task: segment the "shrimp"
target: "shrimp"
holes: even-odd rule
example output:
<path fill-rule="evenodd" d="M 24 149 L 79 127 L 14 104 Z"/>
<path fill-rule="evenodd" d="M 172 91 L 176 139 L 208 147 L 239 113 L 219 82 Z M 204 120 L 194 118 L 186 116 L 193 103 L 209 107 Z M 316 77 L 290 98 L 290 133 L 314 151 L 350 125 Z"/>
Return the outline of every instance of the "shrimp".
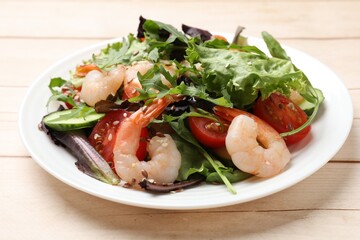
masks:
<path fill-rule="evenodd" d="M 230 155 L 233 162 L 240 170 L 253 174 L 260 177 L 271 177 L 281 172 L 290 160 L 291 154 L 279 133 L 261 119 L 247 112 L 239 110 L 216 106 L 214 108 L 214 112 L 225 119 L 231 121 L 225 141 L 225 145 L 227 150 Z"/>
<path fill-rule="evenodd" d="M 136 89 L 136 88 L 141 89 L 142 87 L 137 76 L 138 72 L 142 75 L 143 75 L 154 66 L 151 62 L 147 61 L 139 61 L 130 66 L 127 66 L 126 69 L 124 87 L 124 92 L 127 97 L 130 98 L 138 96 L 139 94 Z"/>
<path fill-rule="evenodd" d="M 147 107 L 140 109 L 127 118 L 122 122 L 116 135 L 115 146 L 113 151 L 114 155 L 114 163 L 116 172 L 120 178 L 130 184 L 141 181 L 145 176 L 153 180 L 158 183 L 173 183 L 177 177 L 181 162 L 181 155 L 170 135 L 166 134 L 159 136 L 154 136 L 147 145 L 147 150 L 151 159 L 150 161 L 139 161 L 136 155 L 140 137 L 141 129 L 149 124 L 154 118 L 158 117 L 169 104 L 175 101 L 176 96 L 167 96 L 163 98 L 155 101 Z"/>
<path fill-rule="evenodd" d="M 115 95 L 118 90 L 121 86 L 124 80 L 125 74 L 125 69 L 122 65 L 118 65 L 116 69 L 111 70 L 110 72 L 102 72 L 98 70 L 93 70 L 87 73 L 85 77 L 83 82 L 82 87 L 80 94 L 80 98 L 86 103 L 90 106 L 94 106 L 97 102 L 101 100 L 105 100 L 110 94 Z"/>
<path fill-rule="evenodd" d="M 142 87 L 137 75 L 139 72 L 142 76 L 143 75 L 148 71 L 154 67 L 154 64 L 148 61 L 139 61 L 130 66 L 126 66 L 125 82 L 124 91 L 127 97 L 130 98 L 138 96 L 139 94 L 136 89 L 141 89 Z M 176 65 L 167 61 L 164 60 L 159 62 L 158 65 L 162 65 L 166 71 L 168 71 L 170 75 L 174 76 L 176 73 L 176 69 L 177 71 Z M 170 88 L 172 87 L 171 83 L 162 75 L 161 76 L 161 80 L 163 84 Z"/>
<path fill-rule="evenodd" d="M 106 99 L 110 94 L 114 95 L 124 82 L 124 92 L 128 99 L 140 95 L 136 89 L 141 89 L 142 87 L 137 75 L 139 72 L 142 76 L 148 71 L 154 67 L 154 64 L 148 61 L 139 61 L 129 66 L 125 66 L 121 64 L 117 66 L 117 68 L 109 72 L 102 72 L 94 65 L 79 66 L 79 71 L 82 75 L 80 76 L 85 76 L 80 96 L 82 100 L 90 106 L 94 106 L 98 101 Z M 175 75 L 176 67 L 174 64 L 170 64 L 166 62 L 162 62 L 160 63 L 171 75 Z M 172 87 L 169 81 L 168 82 L 164 76 L 161 76 L 162 83 L 170 88 Z M 90 71 L 86 73 L 87 70 L 91 70 Z"/>

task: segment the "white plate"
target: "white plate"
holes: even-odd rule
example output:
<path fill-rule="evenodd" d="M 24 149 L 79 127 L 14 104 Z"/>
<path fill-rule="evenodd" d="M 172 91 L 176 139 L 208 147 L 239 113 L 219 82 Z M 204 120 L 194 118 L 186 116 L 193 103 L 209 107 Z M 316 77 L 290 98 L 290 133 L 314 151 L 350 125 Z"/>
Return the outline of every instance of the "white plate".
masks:
<path fill-rule="evenodd" d="M 254 177 L 238 183 L 233 184 L 237 192 L 236 196 L 231 194 L 224 185 L 217 185 L 205 184 L 174 194 L 153 194 L 146 192 L 109 185 L 89 177 L 78 170 L 74 163 L 75 159 L 64 149 L 55 145 L 44 133 L 38 130 L 37 126 L 47 111 L 45 106 L 50 94 L 47 86 L 51 77 L 61 76 L 67 78 L 70 69 L 72 69 L 83 60 L 90 58 L 93 53 L 97 53 L 100 49 L 106 46 L 108 42 L 104 42 L 79 51 L 62 60 L 49 68 L 38 78 L 27 92 L 20 110 L 19 119 L 20 134 L 26 147 L 33 158 L 41 167 L 60 180 L 73 187 L 101 198 L 124 204 L 149 208 L 168 209 L 196 209 L 217 207 L 231 205 L 245 202 L 260 198 L 283 190 L 301 181 L 319 169 L 333 157 L 343 144 L 346 139 L 351 128 L 353 116 L 353 110 L 350 97 L 343 83 L 329 68 L 310 56 L 289 47 L 284 47 L 288 54 L 296 65 L 305 72 L 315 87 L 323 91 L 325 100 L 315 121 L 312 125 L 312 130 L 310 135 L 300 143 L 291 148 L 292 158 L 291 162 L 281 174 L 268 179 L 262 179 Z M 249 38 L 249 43 L 257 46 L 263 50 L 267 48 L 261 39 Z M 115 39 L 110 42 L 118 41 L 121 39 Z"/>

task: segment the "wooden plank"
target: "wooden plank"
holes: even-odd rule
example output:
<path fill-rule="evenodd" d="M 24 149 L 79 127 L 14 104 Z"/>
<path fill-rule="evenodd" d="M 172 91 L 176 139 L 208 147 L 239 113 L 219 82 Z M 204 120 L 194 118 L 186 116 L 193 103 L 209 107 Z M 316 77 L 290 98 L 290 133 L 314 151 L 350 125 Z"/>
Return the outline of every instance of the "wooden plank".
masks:
<path fill-rule="evenodd" d="M 76 51 L 90 46 L 96 43 L 103 41 L 103 39 L 94 39 L 90 40 L 86 39 L 0 39 L 0 66 L 7 66 L 2 71 L 0 78 L 0 86 L 28 86 L 47 68 L 51 65 L 70 54 Z M 360 81 L 357 79 L 360 74 L 360 70 L 357 65 L 358 63 L 358 54 L 360 51 L 360 39 L 342 40 L 314 40 L 280 39 L 281 43 L 292 47 L 298 49 L 311 55 L 330 67 L 334 72 L 338 74 L 348 88 L 360 88 Z"/>
<path fill-rule="evenodd" d="M 357 230 L 360 223 L 360 194 L 358 190 L 360 185 L 359 164 L 337 163 L 330 163 L 312 176 L 300 183 L 286 190 L 268 197 L 251 202 L 227 207 L 206 210 L 190 211 L 172 211 L 145 209 L 118 204 L 94 197 L 67 186 L 46 173 L 29 158 L 0 158 L 7 171 L 0 175 L 0 181 L 2 185 L 0 196 L 3 200 L 0 208 L 3 218 L 8 220 L 2 222 L 1 236 L 5 239 L 10 239 L 31 236 L 35 239 L 42 238 L 62 239 L 66 238 L 87 239 L 97 238 L 116 239 L 120 236 L 125 239 L 175 239 L 183 238 L 208 239 L 239 238 L 244 237 L 248 239 L 270 236 L 279 239 L 288 239 L 290 235 L 292 239 L 314 238 L 319 239 L 339 239 L 344 238 L 355 239 L 360 236 Z M 22 231 L 18 231 L 20 225 Z"/>
<path fill-rule="evenodd" d="M 358 229 L 360 221 L 360 214 L 356 211 L 323 211 L 269 212 L 203 213 L 166 213 L 134 214 L 118 216 L 113 214 L 105 216 L 81 207 L 79 203 L 68 206 L 64 199 L 66 214 L 55 215 L 52 210 L 42 210 L 40 218 L 35 218 L 28 213 L 39 214 L 28 210 L 22 214 L 20 219 L 13 217 L 9 218 L 17 223 L 10 226 L 9 220 L 3 223 L 3 239 L 107 239 L 114 240 L 119 239 L 206 239 L 269 239 L 286 240 L 290 238 L 295 240 L 312 239 L 326 240 L 331 239 L 358 239 L 360 235 Z M 21 226 L 21 231 L 14 226 Z"/>
<path fill-rule="evenodd" d="M 333 158 L 332 160 L 341 161 L 349 161 L 347 160 L 354 161 L 359 161 L 360 159 L 360 148 L 359 150 L 360 142 L 360 119 L 354 119 L 352 128 L 347 139 L 342 147 L 339 151 Z M 338 127 L 341 127 L 340 123 Z"/>
<path fill-rule="evenodd" d="M 56 62 L 76 51 L 101 41 L 101 40 L 82 40 L 42 39 L 0 39 L 0 49 L 2 53 L 0 56 L 0 65 L 5 66 L 7 68 L 2 68 L 3 74 L 0 75 L 0 86 L 28 86 L 45 70 Z"/>
<path fill-rule="evenodd" d="M 54 1 L 23 1 L 20 8 L 18 2 L 8 1 L 3 1 L 0 10 L 0 36 L 45 37 L 102 37 L 110 38 L 132 32 L 137 26 L 137 20 L 140 14 L 148 18 L 155 19 L 173 24 L 178 26 L 182 23 L 212 30 L 231 32 L 240 24 L 248 28 L 250 35 L 258 36 L 262 30 L 267 30 L 277 36 L 282 37 L 298 37 L 321 38 L 325 37 L 340 38 L 359 37 L 360 27 L 358 10 L 360 6 L 360 1 L 334 1 L 325 3 L 314 1 L 264 1 L 260 2 L 238 1 L 210 1 L 206 3 L 206 8 L 203 0 L 191 1 L 191 6 L 180 1 L 112 1 L 102 1 L 100 10 L 97 1 L 89 1 L 85 2 L 73 1 L 60 2 Z M 340 21 L 333 21 L 335 15 Z M 56 8 L 56 18 L 52 16 Z M 159 6 L 161 6 L 161 14 L 159 14 Z M 221 17 L 221 12 L 227 13 Z M 193 17 L 199 15 L 200 12 L 202 17 Z M 26 22 L 26 28 L 22 25 Z"/>
<path fill-rule="evenodd" d="M 317 59 L 326 65 L 339 76 L 339 78 L 343 81 L 347 88 L 353 89 L 354 88 L 360 88 L 360 81 L 358 81 L 358 75 L 360 75 L 360 69 L 356 66 L 358 66 L 358 58 L 360 51 L 360 39 L 345 39 L 341 40 L 333 39 L 318 39 L 320 40 L 312 39 L 280 39 L 279 41 L 284 44 L 301 51 Z"/>
<path fill-rule="evenodd" d="M 227 207 L 219 208 L 210 210 L 211 211 L 222 211 L 227 212 L 236 211 L 240 212 L 263 211 L 286 211 L 309 210 L 347 210 L 356 209 L 360 210 L 360 192 L 356 190 L 360 187 L 360 164 L 356 163 L 328 163 L 316 173 L 299 183 L 285 190 L 267 197 L 250 202 Z M 50 205 L 58 200 L 63 196 L 70 202 L 82 201 L 87 205 L 83 208 L 96 209 L 103 207 L 109 210 L 114 208 L 110 206 L 119 205 L 120 209 L 123 205 L 107 201 L 82 192 L 69 186 L 54 178 L 42 169 L 30 158 L 16 158 L 0 157 L 1 164 L 6 167 L 7 171 L 2 173 L 0 177 L 2 185 L 1 198 L 5 195 L 9 197 L 14 198 L 14 202 L 7 203 L 14 206 L 19 204 L 23 200 L 15 196 L 29 196 L 28 201 L 35 202 L 43 197 L 44 199 L 48 198 L 46 205 Z M 129 207 L 117 210 L 114 214 L 119 215 L 129 215 L 137 207 Z M 20 187 L 27 182 L 32 182 L 33 184 L 23 189 Z M 19 177 L 15 183 L 12 177 L 16 175 Z M 208 212 L 209 210 L 197 210 L 200 212 Z M 349 180 L 353 184 L 347 184 Z M 149 212 L 153 212 L 149 208 Z"/>

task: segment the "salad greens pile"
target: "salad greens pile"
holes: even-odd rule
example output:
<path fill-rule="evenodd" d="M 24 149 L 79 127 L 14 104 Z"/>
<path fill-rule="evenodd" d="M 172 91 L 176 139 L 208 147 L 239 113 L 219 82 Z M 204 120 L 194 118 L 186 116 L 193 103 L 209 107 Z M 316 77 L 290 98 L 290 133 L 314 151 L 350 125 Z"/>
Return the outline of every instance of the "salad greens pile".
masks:
<path fill-rule="evenodd" d="M 264 99 L 276 92 L 288 96 L 294 91 L 298 92 L 305 100 L 304 108 L 308 114 L 308 120 L 303 126 L 290 132 L 281 134 L 285 136 L 298 132 L 309 125 L 316 115 L 323 98 L 321 91 L 313 87 L 304 73 L 293 64 L 290 58 L 275 38 L 266 32 L 261 33 L 271 55 L 269 56 L 255 46 L 249 46 L 242 36 L 236 36 L 233 43 L 217 38 L 213 38 L 211 33 L 204 30 L 183 25 L 183 32 L 168 24 L 148 19 L 141 18 L 137 35 L 130 34 L 120 42 L 108 44 L 100 53 L 94 54 L 91 59 L 85 60 L 83 64 L 93 64 L 104 71 L 110 71 L 120 64 L 130 65 L 138 61 L 146 60 L 155 63 L 163 63 L 167 65 L 175 65 L 177 69 L 175 75 L 170 74 L 161 64 L 155 64 L 153 68 L 143 75 L 138 73 L 138 78 L 142 86 L 138 96 L 125 100 L 121 99 L 121 88 L 116 96 L 112 96 L 105 100 L 113 108 L 121 108 L 126 105 L 136 103 L 148 104 L 167 95 L 178 94 L 205 102 L 204 107 L 196 106 L 197 112 L 192 105 L 187 110 L 176 115 L 165 112 L 160 119 L 155 120 L 152 124 L 169 124 L 174 131 L 172 135 L 182 156 L 182 161 L 177 180 L 183 181 L 195 176 L 203 176 L 207 182 L 224 183 L 232 193 L 237 193 L 230 183 L 242 180 L 252 175 L 241 171 L 234 166 L 231 161 L 224 161 L 198 142 L 191 133 L 185 119 L 190 116 L 199 116 L 216 119 L 207 106 L 217 105 L 249 110 L 260 96 Z M 82 78 L 71 73 L 70 79 L 66 80 L 58 77 L 51 79 L 49 86 L 52 94 L 49 101 L 59 101 L 72 106 L 74 111 L 70 113 L 61 115 L 61 120 L 70 121 L 75 118 L 85 118 L 94 114 L 101 114 L 77 98 L 77 89 L 82 83 Z M 60 120 L 55 118 L 44 124 L 57 131 L 64 130 L 51 124 Z M 169 81 L 172 87 L 163 84 L 162 77 Z M 72 131 L 71 126 L 66 129 Z"/>

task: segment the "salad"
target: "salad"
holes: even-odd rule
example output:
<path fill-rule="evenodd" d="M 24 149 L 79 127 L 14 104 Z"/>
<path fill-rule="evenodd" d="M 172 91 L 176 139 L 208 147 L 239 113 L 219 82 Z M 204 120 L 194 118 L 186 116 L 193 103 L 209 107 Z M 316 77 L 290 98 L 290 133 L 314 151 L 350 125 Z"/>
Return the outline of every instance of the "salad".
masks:
<path fill-rule="evenodd" d="M 231 193 L 237 193 L 231 184 L 252 176 L 271 177 L 282 172 L 292 158 L 287 146 L 298 143 L 311 132 L 311 125 L 323 100 L 322 90 L 314 88 L 304 73 L 294 65 L 278 41 L 266 32 L 261 33 L 271 55 L 267 55 L 255 46 L 248 45 L 246 38 L 241 35 L 243 28 L 239 27 L 231 43 L 223 37 L 198 28 L 182 25 L 182 32 L 168 24 L 140 17 L 137 35 L 130 34 L 120 42 L 112 43 L 71 70 L 68 79 L 57 77 L 51 79 L 49 85 L 51 93 L 48 104 L 58 103 L 58 108 L 43 117 L 40 128 L 48 134 L 55 143 L 65 147 L 76 157 L 76 167 L 87 175 L 109 184 L 142 189 L 155 192 L 169 192 L 178 191 L 204 181 L 210 184 L 225 184 Z"/>

